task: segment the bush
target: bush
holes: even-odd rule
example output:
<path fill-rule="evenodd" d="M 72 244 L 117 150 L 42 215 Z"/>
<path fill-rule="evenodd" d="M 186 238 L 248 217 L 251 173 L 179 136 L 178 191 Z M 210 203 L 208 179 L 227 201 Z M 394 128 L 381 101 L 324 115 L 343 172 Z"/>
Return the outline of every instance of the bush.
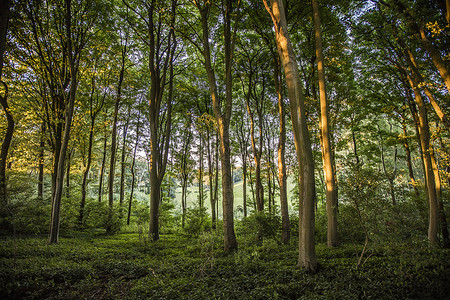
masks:
<path fill-rule="evenodd" d="M 240 226 L 238 228 L 238 233 L 256 241 L 260 241 L 266 238 L 278 239 L 281 232 L 281 217 L 263 212 L 256 212 L 245 218 L 240 222 Z"/>
<path fill-rule="evenodd" d="M 188 208 L 186 212 L 185 221 L 184 231 L 190 235 L 198 236 L 206 230 L 211 228 L 211 221 L 207 213 L 206 208 L 195 207 L 193 208 Z"/>

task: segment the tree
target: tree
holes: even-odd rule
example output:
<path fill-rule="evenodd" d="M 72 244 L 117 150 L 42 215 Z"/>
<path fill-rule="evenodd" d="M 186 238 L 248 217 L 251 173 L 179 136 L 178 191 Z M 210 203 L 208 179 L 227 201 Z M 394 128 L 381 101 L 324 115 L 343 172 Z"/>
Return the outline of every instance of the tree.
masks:
<path fill-rule="evenodd" d="M 177 43 L 175 35 L 176 8 L 178 4 L 178 0 L 172 0 L 167 3 L 163 3 L 153 0 L 142 3 L 134 3 L 134 7 L 124 0 L 125 5 L 134 12 L 139 21 L 145 26 L 143 32 L 140 32 L 136 25 L 132 23 L 131 18 L 127 20 L 131 25 L 136 35 L 144 44 L 147 48 L 148 54 L 148 70 L 150 74 L 150 89 L 148 97 L 150 136 L 150 159 L 149 163 L 150 179 L 150 209 L 149 238 L 155 241 L 159 240 L 159 207 L 161 199 L 161 185 L 166 170 L 172 120 L 172 109 L 175 54 Z M 170 9 L 166 9 L 164 5 L 170 3 Z M 164 93 L 168 83 L 168 95 Z"/>
<path fill-rule="evenodd" d="M 334 248 L 337 244 L 337 208 L 338 202 L 337 193 L 336 178 L 334 168 L 333 155 L 331 147 L 328 112 L 328 106 L 326 92 L 324 60 L 322 46 L 322 39 L 320 15 L 318 0 L 312 0 L 315 34 L 316 51 L 320 101 L 320 121 L 323 163 L 326 186 L 327 210 L 328 227 L 327 236 L 327 245 Z"/>
<path fill-rule="evenodd" d="M 81 196 L 79 214 L 78 220 L 80 228 L 83 223 L 85 203 L 86 203 L 86 198 L 88 182 L 88 178 L 91 166 L 92 158 L 92 151 L 94 142 L 94 138 L 95 122 L 98 115 L 102 109 L 105 102 L 106 92 L 103 92 L 103 95 L 99 95 L 98 90 L 96 93 L 96 79 L 93 73 L 91 81 L 91 92 L 89 98 L 89 116 L 90 120 L 88 145 L 87 154 L 87 160 L 85 169 L 83 173 L 81 188 Z"/>
<path fill-rule="evenodd" d="M 6 39 L 8 28 L 10 5 L 10 0 L 2 0 L 0 3 L 0 81 L 4 88 L 4 94 L 0 96 L 0 103 L 4 110 L 7 121 L 7 129 L 1 145 L 0 156 L 0 205 L 2 205 L 2 211 L 6 207 L 7 203 L 6 180 L 6 169 L 8 153 L 12 140 L 14 129 L 14 120 L 8 104 L 8 86 L 1 79 L 3 71 L 4 56 L 6 48 Z"/>
<path fill-rule="evenodd" d="M 223 212 L 224 248 L 225 252 L 229 252 L 237 249 L 237 243 L 234 228 L 233 205 L 234 201 L 233 188 L 233 182 L 231 170 L 231 157 L 229 133 L 230 122 L 232 110 L 232 65 L 236 31 L 236 26 L 233 33 L 231 31 L 231 17 L 233 13 L 233 6 L 231 0 L 227 0 L 223 3 L 224 33 L 225 55 L 225 86 L 226 91 L 224 104 L 220 103 L 217 91 L 217 86 L 215 73 L 211 61 L 211 52 L 210 50 L 208 16 L 211 8 L 211 1 L 205 1 L 203 4 L 198 1 L 193 1 L 200 14 L 202 29 L 202 34 L 201 41 L 202 47 L 196 46 L 203 56 L 203 61 L 206 71 L 213 105 L 213 110 L 216 120 L 218 128 L 220 140 L 220 145 L 219 150 L 220 154 L 222 178 Z M 224 110 L 221 109 L 224 105 Z"/>
<path fill-rule="evenodd" d="M 315 192 L 314 165 L 309 134 L 306 119 L 303 95 L 298 71 L 298 67 L 288 33 L 283 1 L 275 0 L 271 0 L 271 6 L 269 6 L 266 0 L 263 0 L 264 4 L 272 19 L 274 26 L 276 43 L 279 55 L 284 69 L 290 102 L 291 114 L 298 163 L 300 167 L 299 181 L 300 189 L 299 254 L 298 265 L 308 270 L 316 271 L 317 267 L 317 262 L 315 250 L 314 225 L 315 218 L 314 214 Z"/>
<path fill-rule="evenodd" d="M 56 177 L 56 187 L 52 202 L 52 207 L 51 224 L 49 236 L 49 244 L 53 244 L 58 242 L 59 230 L 60 209 L 65 169 L 64 171 L 67 149 L 70 137 L 70 132 L 75 102 L 75 98 L 78 82 L 78 74 L 80 61 L 81 51 L 84 47 L 86 42 L 86 35 L 87 31 L 81 29 L 81 33 L 75 41 L 79 44 L 73 44 L 72 13 L 72 5 L 71 0 L 65 0 L 65 24 L 67 44 L 67 59 L 70 71 L 70 88 L 66 100 L 66 104 L 64 134 L 62 142 L 60 154 L 58 158 L 58 167 Z M 89 26 L 90 24 L 82 23 L 84 18 L 80 18 L 80 26 Z M 76 13 L 84 13 L 83 9 L 81 9 Z M 89 7 L 87 4 L 84 8 L 86 9 Z"/>
<path fill-rule="evenodd" d="M 117 92 L 115 101 L 113 119 L 111 137 L 111 152 L 109 169 L 108 186 L 108 198 L 109 210 L 107 228 L 107 232 L 111 234 L 112 228 L 113 211 L 114 191 L 114 182 L 115 172 L 116 152 L 117 148 L 116 146 L 117 130 L 117 126 L 119 109 L 121 102 L 121 98 L 125 69 L 125 65 L 127 54 L 127 47 L 128 37 L 126 34 L 125 40 L 122 46 L 121 55 L 121 60 L 119 78 L 117 86 Z"/>

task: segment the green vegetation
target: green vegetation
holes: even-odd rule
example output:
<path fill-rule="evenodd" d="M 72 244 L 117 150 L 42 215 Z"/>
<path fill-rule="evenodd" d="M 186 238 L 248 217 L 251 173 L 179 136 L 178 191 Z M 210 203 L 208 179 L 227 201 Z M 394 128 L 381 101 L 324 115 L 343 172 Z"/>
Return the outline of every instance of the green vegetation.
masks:
<path fill-rule="evenodd" d="M 279 298 L 436 299 L 449 297 L 450 125 L 450 1 L 412 0 L 236 0 L 30 0 L 24 1 L 0 0 L 0 299 L 107 299 L 111 298 L 172 299 L 246 299 Z"/>
<path fill-rule="evenodd" d="M 251 237 L 238 238 L 240 249 L 232 254 L 223 254 L 221 233 L 211 231 L 194 238 L 181 234 L 162 235 L 159 242 L 150 242 L 147 237 L 133 233 L 124 233 L 108 236 L 85 232 L 61 238 L 58 245 L 48 245 L 44 237 L 2 238 L 0 245 L 0 298 L 5 299 L 213 299 L 392 299 L 443 299 L 449 294 L 450 268 L 450 250 L 430 249 L 427 244 L 381 245 L 374 247 L 363 265 L 357 268 L 357 253 L 362 247 L 348 244 L 330 250 L 323 244 L 317 245 L 317 255 L 321 266 L 316 274 L 309 273 L 295 267 L 297 252 L 294 240 L 290 245 L 280 245 L 274 238 L 268 238 L 260 243 L 254 243 Z"/>

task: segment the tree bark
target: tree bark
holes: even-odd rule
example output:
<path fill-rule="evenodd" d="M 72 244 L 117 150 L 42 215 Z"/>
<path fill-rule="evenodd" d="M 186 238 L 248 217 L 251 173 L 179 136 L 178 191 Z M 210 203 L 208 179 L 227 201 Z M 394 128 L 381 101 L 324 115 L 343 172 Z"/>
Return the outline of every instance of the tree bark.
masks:
<path fill-rule="evenodd" d="M 126 157 L 126 150 L 127 142 L 126 142 L 128 130 L 130 119 L 131 103 L 128 108 L 128 114 L 127 118 L 126 123 L 124 126 L 123 132 L 121 160 L 120 186 L 119 197 L 119 202 L 121 208 L 122 206 L 124 201 L 125 191 L 125 175 L 126 163 L 125 165 Z M 121 212 L 120 217 L 122 214 L 122 209 Z"/>
<path fill-rule="evenodd" d="M 282 91 L 282 77 L 279 58 L 273 52 L 274 78 L 278 101 L 279 123 L 279 130 L 278 155 L 278 171 L 280 194 L 280 200 L 282 223 L 282 242 L 287 245 L 290 240 L 290 225 L 288 208 L 287 189 L 287 185 L 286 164 L 285 160 L 286 144 L 286 114 L 284 101 Z"/>
<path fill-rule="evenodd" d="M 79 53 L 75 54 L 78 58 L 74 57 L 72 46 L 72 37 L 71 21 L 72 17 L 71 10 L 71 0 L 65 0 L 66 10 L 66 14 L 65 18 L 66 26 L 68 61 L 70 69 L 70 88 L 67 101 L 67 108 L 65 114 L 65 120 L 64 135 L 58 160 L 58 167 L 55 194 L 53 198 L 52 205 L 51 221 L 49 237 L 49 244 L 54 244 L 58 242 L 59 233 L 60 211 L 61 199 L 63 191 L 65 162 L 70 136 L 70 132 L 74 108 L 75 98 L 78 83 L 77 80 L 79 57 Z"/>
<path fill-rule="evenodd" d="M 108 203 L 109 207 L 108 216 L 107 228 L 106 229 L 107 233 L 112 233 L 113 228 L 112 227 L 113 216 L 114 188 L 115 167 L 116 157 L 116 152 L 117 148 L 116 146 L 117 130 L 118 114 L 120 105 L 122 88 L 124 76 L 125 68 L 125 63 L 127 51 L 127 37 L 122 49 L 121 62 L 121 67 L 117 89 L 117 96 L 115 102 L 112 132 L 111 133 L 111 152 L 109 169 L 108 186 Z"/>
<path fill-rule="evenodd" d="M 132 205 L 135 183 L 135 165 L 136 155 L 140 137 L 140 118 L 141 116 L 139 112 L 136 129 L 136 140 L 134 148 L 133 157 L 130 169 L 131 169 L 132 180 L 131 184 L 131 188 L 129 201 L 127 219 L 127 225 L 131 224 L 130 223 Z"/>
<path fill-rule="evenodd" d="M 405 17 L 407 23 L 414 33 L 416 32 L 423 47 L 429 55 L 432 61 L 442 78 L 446 86 L 449 93 L 450 93 L 450 74 L 449 70 L 441 56 L 438 50 L 427 37 L 423 24 L 418 24 L 414 18 L 408 11 L 405 5 L 399 0 L 395 0 L 394 2 L 396 6 L 399 13 Z"/>
<path fill-rule="evenodd" d="M 210 197 L 211 211 L 212 229 L 216 229 L 216 217 L 215 204 L 216 204 L 214 195 L 213 182 L 213 162 L 214 158 L 213 158 L 211 149 L 213 145 L 211 142 L 212 137 L 210 135 L 210 131 L 208 127 L 207 134 L 207 151 L 208 169 L 209 183 Z M 216 184 L 217 186 L 217 181 Z"/>
<path fill-rule="evenodd" d="M 262 135 L 262 121 L 261 114 L 259 114 L 259 120 L 258 120 L 260 136 L 259 137 L 258 145 L 256 145 L 255 130 L 255 122 L 253 112 L 250 106 L 251 91 L 252 89 L 251 85 L 252 77 L 252 71 L 250 71 L 249 76 L 249 85 L 248 92 L 246 96 L 246 101 L 247 111 L 249 115 L 250 121 L 250 131 L 251 143 L 253 152 L 253 156 L 255 163 L 255 175 L 256 197 L 256 201 L 257 211 L 260 212 L 264 211 L 264 189 L 262 184 L 261 175 L 261 167 L 262 145 L 263 140 Z M 259 102 L 255 104 L 259 107 Z"/>
<path fill-rule="evenodd" d="M 229 132 L 229 128 L 232 110 L 232 64 L 234 46 L 235 32 L 231 33 L 232 0 L 227 0 L 225 5 L 224 22 L 225 56 L 225 83 L 226 87 L 225 98 L 225 108 L 222 112 L 221 104 L 217 92 L 216 80 L 214 71 L 212 67 L 210 54 L 209 37 L 208 17 L 210 2 L 205 3 L 205 7 L 201 7 L 199 3 L 196 4 L 201 16 L 203 39 L 203 52 L 205 68 L 207 73 L 209 86 L 212 99 L 214 113 L 217 123 L 220 140 L 220 145 L 219 150 L 220 154 L 222 179 L 223 211 L 224 252 L 229 252 L 237 249 L 237 242 L 234 230 L 233 205 L 234 204 L 233 183 L 231 169 L 231 158 Z"/>
<path fill-rule="evenodd" d="M 324 60 L 322 46 L 322 42 L 321 25 L 319 7 L 317 0 L 312 0 L 313 12 L 314 18 L 315 38 L 319 87 L 320 109 L 321 112 L 320 117 L 321 137 L 323 156 L 323 166 L 326 185 L 326 197 L 327 221 L 327 243 L 328 247 L 333 247 L 337 246 L 337 208 L 338 196 L 336 182 L 336 176 L 334 172 L 334 168 L 333 155 L 331 146 L 329 124 L 328 115 L 329 117 L 328 107 L 328 103 L 326 95 L 326 88 L 325 77 Z"/>
<path fill-rule="evenodd" d="M 102 201 L 102 197 L 103 189 L 102 190 L 103 185 L 103 181 L 104 173 L 106 162 L 107 139 L 108 139 L 106 128 L 105 129 L 105 133 L 104 137 L 103 150 L 102 160 L 99 178 L 98 195 L 98 202 L 100 202 Z M 106 116 L 105 114 L 105 118 L 106 120 Z"/>
<path fill-rule="evenodd" d="M 177 0 L 171 0 L 171 12 L 170 29 L 166 40 L 167 54 L 165 58 L 161 57 L 160 49 L 161 45 L 158 41 L 162 40 L 161 31 L 155 28 L 154 17 L 154 13 L 156 8 L 153 0 L 148 10 L 148 22 L 149 54 L 149 64 L 151 83 L 149 103 L 150 143 L 150 183 L 151 187 L 150 194 L 150 211 L 149 238 L 154 241 L 159 240 L 159 207 L 161 199 L 161 184 L 166 170 L 172 118 L 173 80 L 174 79 L 173 68 L 174 57 L 176 46 L 176 42 L 174 30 L 176 15 L 175 9 L 177 4 Z M 164 126 L 162 125 L 161 114 L 161 106 L 163 99 L 164 90 L 166 83 L 166 74 L 168 69 L 169 71 L 169 88 L 165 110 L 166 110 L 166 120 Z"/>
<path fill-rule="evenodd" d="M 299 253 L 298 266 L 302 267 L 308 270 L 316 271 L 317 267 L 317 261 L 315 249 L 315 224 L 314 208 L 315 196 L 314 165 L 310 139 L 306 119 L 306 114 L 297 63 L 290 40 L 288 33 L 283 1 L 281 0 L 271 0 L 271 7 L 263 0 L 267 10 L 271 16 L 274 24 L 275 36 L 278 52 L 284 68 L 290 104 L 293 123 L 293 129 L 298 162 L 300 167 L 300 202 L 301 224 L 299 224 Z"/>
<path fill-rule="evenodd" d="M 438 237 L 437 237 L 439 225 L 439 220 L 438 218 L 439 214 L 436 189 L 436 183 L 432 165 L 431 156 L 433 152 L 430 142 L 429 124 L 428 124 L 426 107 L 415 80 L 408 75 L 408 79 L 412 88 L 413 88 L 416 103 L 418 107 L 418 117 L 419 125 L 420 141 L 424 166 L 427 195 L 429 206 L 429 214 L 428 237 L 429 242 L 435 247 L 438 243 Z"/>
<path fill-rule="evenodd" d="M 0 158 L 0 204 L 3 209 L 6 207 L 7 203 L 6 172 L 7 162 L 7 158 L 13 135 L 15 126 L 13 117 L 8 104 L 8 86 L 1 80 L 4 60 L 4 55 L 6 48 L 6 38 L 8 29 L 10 6 L 10 0 L 3 0 L 0 4 L 0 81 L 3 85 L 5 89 L 4 95 L 0 95 L 0 104 L 2 105 L 7 121 L 7 127 L 1 147 Z"/>
<path fill-rule="evenodd" d="M 44 161 L 45 139 L 44 134 L 45 136 L 45 125 L 44 121 L 41 125 L 41 131 L 40 142 L 38 160 L 39 160 L 38 165 L 39 172 L 38 177 L 38 197 L 39 199 L 43 199 L 44 195 Z"/>

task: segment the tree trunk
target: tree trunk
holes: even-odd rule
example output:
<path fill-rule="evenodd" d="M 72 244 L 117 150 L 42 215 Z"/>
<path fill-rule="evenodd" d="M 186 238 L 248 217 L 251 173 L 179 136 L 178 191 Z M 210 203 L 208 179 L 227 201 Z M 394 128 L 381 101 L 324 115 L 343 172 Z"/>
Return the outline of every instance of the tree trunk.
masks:
<path fill-rule="evenodd" d="M 198 173 L 199 181 L 198 183 L 199 191 L 198 199 L 199 203 L 199 208 L 202 209 L 203 207 L 203 161 L 203 146 L 204 148 L 203 141 L 204 143 L 203 138 L 200 134 L 199 139 L 199 169 Z"/>
<path fill-rule="evenodd" d="M 280 63 L 280 58 L 274 50 L 267 37 L 267 43 L 270 47 L 272 58 L 274 73 L 274 81 L 278 102 L 279 126 L 278 155 L 278 177 L 280 193 L 280 202 L 282 222 L 282 242 L 287 245 L 290 240 L 290 226 L 287 195 L 287 186 L 286 163 L 285 159 L 286 145 L 286 114 L 285 105 L 283 97 L 282 76 Z"/>
<path fill-rule="evenodd" d="M 435 156 L 433 151 L 430 155 L 432 165 L 436 183 L 436 190 L 437 200 L 439 212 L 439 218 L 444 248 L 448 248 L 450 245 L 449 235 L 446 217 L 442 196 L 441 180 L 440 179 L 439 171 Z"/>
<path fill-rule="evenodd" d="M 284 68 L 292 116 L 294 137 L 301 177 L 300 186 L 300 196 L 302 205 L 300 207 L 301 219 L 301 223 L 299 227 L 299 256 L 298 265 L 308 270 L 316 271 L 317 267 L 317 262 L 315 248 L 315 221 L 314 210 L 315 196 L 314 165 L 310 139 L 306 119 L 306 114 L 297 63 L 290 40 L 288 33 L 283 1 L 279 0 L 271 0 L 271 9 L 267 4 L 266 0 L 264 0 L 265 6 L 272 18 L 274 25 L 277 48 Z"/>
<path fill-rule="evenodd" d="M 107 132 L 105 127 L 104 143 L 103 144 L 103 153 L 101 166 L 99 178 L 98 195 L 98 202 L 100 202 L 102 201 L 102 197 L 103 189 L 102 190 L 103 184 L 103 179 L 106 162 L 107 138 Z M 106 120 L 106 116 L 105 114 L 105 118 Z"/>
<path fill-rule="evenodd" d="M 0 97 L 0 103 L 4 109 L 7 122 L 7 129 L 1 146 L 0 159 L 0 204 L 2 207 L 2 211 L 7 206 L 6 175 L 7 158 L 13 135 L 14 129 L 14 121 L 8 105 L 8 86 L 1 80 L 4 60 L 4 55 L 6 48 L 6 38 L 8 29 L 10 6 L 10 0 L 5 0 L 0 2 L 0 81 L 4 86 L 5 90 L 5 94 Z"/>
<path fill-rule="evenodd" d="M 65 0 L 66 8 L 66 20 L 65 18 L 66 26 L 68 59 L 70 70 L 70 88 L 68 96 L 68 103 L 65 115 L 65 122 L 64 135 L 58 160 L 58 167 L 55 194 L 53 198 L 52 204 L 51 221 L 49 237 L 49 244 L 54 244 L 58 242 L 59 233 L 60 211 L 61 199 L 63 191 L 65 162 L 70 136 L 70 132 L 74 108 L 75 99 L 77 87 L 77 78 L 79 59 L 76 63 L 72 51 L 72 45 L 71 14 L 71 0 Z"/>
<path fill-rule="evenodd" d="M 208 14 L 211 3 L 207 2 L 203 8 L 198 4 L 196 4 L 201 16 L 203 39 L 203 52 L 205 68 L 207 73 L 209 86 L 213 104 L 213 109 L 218 128 L 220 140 L 220 153 L 222 178 L 223 212 L 224 250 L 226 253 L 237 249 L 237 242 L 234 230 L 233 207 L 234 200 L 233 189 L 233 183 L 231 169 L 231 158 L 229 134 L 229 128 L 232 109 L 232 64 L 234 46 L 235 32 L 232 37 L 231 28 L 232 0 L 227 0 L 225 6 L 224 22 L 225 56 L 225 80 L 226 90 L 224 112 L 222 110 L 217 91 L 215 74 L 211 63 L 209 41 Z"/>
<path fill-rule="evenodd" d="M 210 195 L 211 213 L 212 225 L 212 229 L 216 229 L 216 219 L 215 204 L 215 200 L 213 186 L 213 158 L 211 148 L 212 146 L 210 132 L 208 128 L 207 133 L 207 153 L 208 167 L 209 185 Z"/>
<path fill-rule="evenodd" d="M 86 167 L 83 173 L 83 176 L 81 188 L 81 197 L 79 213 L 78 221 L 78 225 L 81 227 L 83 226 L 84 212 L 85 205 L 86 201 L 87 187 L 87 181 L 89 174 L 91 164 L 92 156 L 93 139 L 95 120 L 94 118 L 91 118 L 91 122 L 89 130 L 89 140 L 88 145 L 87 162 Z"/>
<path fill-rule="evenodd" d="M 122 49 L 121 63 L 121 67 L 117 89 L 117 96 L 115 102 L 113 124 L 111 135 L 111 151 L 109 171 L 108 184 L 108 203 L 109 207 L 108 216 L 107 227 L 106 229 L 107 233 L 112 233 L 113 210 L 114 194 L 114 181 L 115 173 L 116 151 L 117 126 L 118 118 L 118 114 L 121 98 L 122 86 L 124 77 L 125 67 L 125 62 L 127 50 L 127 36 Z"/>
<path fill-rule="evenodd" d="M 68 151 L 67 160 L 66 180 L 66 197 L 69 198 L 70 196 L 70 175 L 71 163 L 72 155 L 74 150 L 73 148 Z"/>
<path fill-rule="evenodd" d="M 415 95 L 415 99 L 418 107 L 418 112 L 420 140 L 424 166 L 426 187 L 427 191 L 427 196 L 429 204 L 429 215 L 428 238 L 431 244 L 435 247 L 438 243 L 438 236 L 439 221 L 438 216 L 439 214 L 436 190 L 436 183 L 431 160 L 431 156 L 433 152 L 431 147 L 430 140 L 429 126 L 428 124 L 426 107 L 417 85 L 413 78 L 408 76 L 410 83 Z"/>
<path fill-rule="evenodd" d="M 394 2 L 400 14 L 404 16 L 410 28 L 415 32 L 416 32 L 423 47 L 429 55 L 432 61 L 442 78 L 446 86 L 449 93 L 450 93 L 450 74 L 449 70 L 441 56 L 438 49 L 436 49 L 432 43 L 427 37 L 425 30 L 422 24 L 418 24 L 412 15 L 408 11 L 405 5 L 399 0 L 395 0 Z"/>
<path fill-rule="evenodd" d="M 174 30 L 175 18 L 176 14 L 175 9 L 177 2 L 176 0 L 171 0 L 171 14 L 170 27 L 168 35 L 165 39 L 167 50 L 167 54 L 163 59 L 160 47 L 163 45 L 158 41 L 163 40 L 161 30 L 155 28 L 154 19 L 154 14 L 156 10 L 155 4 L 153 1 L 148 8 L 148 21 L 146 21 L 148 26 L 149 50 L 149 65 L 151 81 L 149 100 L 150 145 L 150 211 L 149 238 L 154 241 L 159 240 L 159 208 L 161 200 L 161 184 L 166 170 L 171 127 L 173 88 L 173 81 L 174 77 L 173 70 L 174 55 L 176 47 L 176 42 Z M 166 119 L 165 124 L 162 124 L 161 115 L 161 106 L 163 99 L 167 70 L 169 70 L 169 89 L 165 111 Z"/>
<path fill-rule="evenodd" d="M 313 12 L 314 18 L 315 38 L 319 87 L 320 109 L 321 112 L 320 117 L 321 137 L 323 156 L 323 166 L 326 185 L 326 196 L 327 202 L 326 206 L 327 212 L 327 243 L 328 247 L 333 247 L 337 246 L 337 206 L 338 198 L 334 168 L 333 155 L 331 146 L 328 114 L 328 103 L 326 95 L 326 88 L 325 77 L 324 60 L 322 46 L 322 42 L 321 25 L 319 7 L 317 0 L 312 0 Z"/>
<path fill-rule="evenodd" d="M 405 112 L 405 109 L 403 109 L 403 113 L 401 116 L 401 123 L 404 136 L 403 141 L 404 146 L 406 155 L 406 159 L 410 181 L 410 183 L 414 190 L 417 196 L 419 196 L 419 192 L 415 180 L 414 174 L 411 157 L 411 151 L 409 146 L 407 129 L 406 126 L 406 121 L 404 116 Z"/>
<path fill-rule="evenodd" d="M 135 166 L 136 154 L 139 142 L 140 134 L 139 136 L 140 130 L 140 112 L 139 114 L 136 129 L 136 140 L 133 155 L 132 163 L 130 168 L 132 177 L 131 188 L 129 201 L 128 210 L 127 221 L 127 225 L 131 224 L 130 223 L 131 212 L 133 195 L 134 194 L 135 178 Z"/>
<path fill-rule="evenodd" d="M 41 131 L 40 142 L 38 160 L 39 160 L 38 167 L 39 171 L 38 178 L 38 197 L 39 199 L 43 199 L 44 195 L 44 158 L 45 152 L 44 154 L 45 146 L 45 125 L 44 121 L 41 125 Z"/>
<path fill-rule="evenodd" d="M 128 116 L 126 122 L 124 126 L 123 137 L 122 143 L 121 164 L 120 188 L 119 197 L 119 202 L 121 208 L 122 206 L 124 201 L 125 187 L 125 173 L 126 165 L 125 167 L 126 155 L 126 141 L 128 129 L 130 118 L 130 113 L 131 107 L 129 106 Z"/>
<path fill-rule="evenodd" d="M 254 132 L 254 120 L 252 112 L 251 112 L 249 103 L 247 100 L 247 109 L 250 117 L 251 129 L 251 139 L 253 152 L 253 156 L 255 163 L 255 175 L 256 197 L 256 205 L 258 213 L 264 211 L 264 192 L 261 179 L 261 157 L 262 147 L 257 148 L 256 143 Z M 262 141 L 262 136 L 260 136 L 260 141 Z M 260 145 L 261 146 L 261 142 Z"/>

